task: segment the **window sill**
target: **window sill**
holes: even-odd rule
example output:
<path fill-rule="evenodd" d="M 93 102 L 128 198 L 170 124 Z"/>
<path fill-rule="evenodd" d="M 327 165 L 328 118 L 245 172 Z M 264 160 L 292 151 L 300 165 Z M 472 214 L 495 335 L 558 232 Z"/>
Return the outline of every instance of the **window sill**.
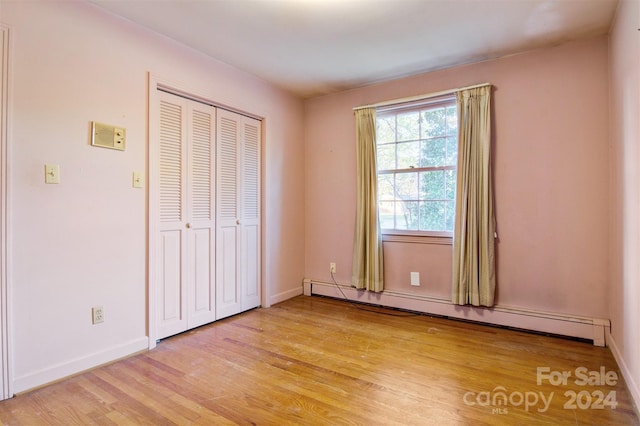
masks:
<path fill-rule="evenodd" d="M 399 233 L 383 233 L 382 238 L 383 243 L 386 242 L 412 243 L 423 244 L 453 245 L 453 236 L 449 233 L 444 232 L 440 233 L 419 234 Z"/>

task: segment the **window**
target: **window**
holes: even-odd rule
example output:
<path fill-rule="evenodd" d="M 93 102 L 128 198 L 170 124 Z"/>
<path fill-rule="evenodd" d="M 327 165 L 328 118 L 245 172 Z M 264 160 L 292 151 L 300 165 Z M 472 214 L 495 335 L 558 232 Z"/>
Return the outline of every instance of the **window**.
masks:
<path fill-rule="evenodd" d="M 431 234 L 452 233 L 454 228 L 458 130 L 456 102 L 454 97 L 447 97 L 418 105 L 386 107 L 377 109 L 376 127 L 378 174 L 378 200 L 381 227 L 384 233 Z"/>

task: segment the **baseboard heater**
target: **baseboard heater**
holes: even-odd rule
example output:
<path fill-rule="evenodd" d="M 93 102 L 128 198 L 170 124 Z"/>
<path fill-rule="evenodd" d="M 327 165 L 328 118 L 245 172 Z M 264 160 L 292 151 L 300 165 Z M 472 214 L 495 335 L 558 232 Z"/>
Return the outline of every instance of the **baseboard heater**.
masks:
<path fill-rule="evenodd" d="M 461 306 L 453 304 L 449 300 L 394 291 L 385 291 L 378 293 L 359 290 L 347 285 L 338 284 L 339 288 L 332 282 L 304 279 L 303 284 L 303 293 L 308 296 L 319 295 L 344 299 L 344 295 L 351 301 L 376 305 L 471 321 L 532 331 L 589 340 L 596 346 L 607 346 L 606 333 L 610 328 L 610 321 L 606 319 L 593 318 L 498 306 L 491 308 L 478 308 L 470 306 Z"/>

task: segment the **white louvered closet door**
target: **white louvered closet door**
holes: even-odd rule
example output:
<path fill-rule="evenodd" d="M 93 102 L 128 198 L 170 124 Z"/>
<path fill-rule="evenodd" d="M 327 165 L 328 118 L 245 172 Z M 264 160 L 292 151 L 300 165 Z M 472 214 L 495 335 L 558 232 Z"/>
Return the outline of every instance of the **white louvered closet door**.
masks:
<path fill-rule="evenodd" d="M 217 284 L 216 303 L 217 319 L 223 318 L 259 306 L 260 302 L 260 140 L 261 129 L 259 121 L 229 111 L 219 110 L 217 117 L 217 166 L 218 170 L 217 193 L 217 234 L 216 257 Z"/>
<path fill-rule="evenodd" d="M 242 204 L 240 212 L 241 256 L 241 263 L 243 267 L 241 281 L 242 311 L 260 306 L 260 240 L 260 191 L 261 177 L 260 172 L 261 122 L 247 117 L 243 117 L 243 138 L 241 171 L 242 169 L 241 192 Z"/>
<path fill-rule="evenodd" d="M 157 323 L 157 338 L 163 338 L 215 320 L 215 215 L 214 211 L 215 119 L 215 108 L 159 91 L 159 143 L 151 151 L 156 156 L 152 161 L 152 167 L 158 167 L 151 176 L 157 176 L 157 194 L 152 199 L 158 199 L 158 225 L 154 261 Z"/>
<path fill-rule="evenodd" d="M 183 142 L 186 138 L 186 103 L 180 98 L 173 99 L 161 92 L 160 104 L 159 139 L 157 149 L 157 157 L 155 163 L 158 168 L 159 179 L 158 186 L 158 230 L 155 267 L 156 275 L 156 288 L 157 338 L 163 338 L 186 330 L 186 299 L 183 294 L 186 279 L 182 261 L 186 256 L 185 232 L 186 220 L 183 208 L 186 204 L 186 146 Z"/>
<path fill-rule="evenodd" d="M 241 312 L 241 300 L 238 282 L 240 273 L 239 257 L 240 253 L 239 234 L 239 226 L 240 222 L 238 197 L 239 179 L 238 166 L 240 153 L 238 149 L 241 140 L 240 129 L 240 116 L 231 112 L 220 110 L 217 119 L 217 166 L 218 170 L 217 191 L 217 210 L 216 281 L 216 310 L 218 319 L 223 318 Z"/>
<path fill-rule="evenodd" d="M 215 309 L 215 169 L 215 139 L 216 109 L 190 100 L 189 104 L 188 165 L 188 201 L 187 216 L 188 220 L 187 241 L 187 257 L 190 263 L 187 269 L 187 327 L 190 329 L 216 320 Z"/>

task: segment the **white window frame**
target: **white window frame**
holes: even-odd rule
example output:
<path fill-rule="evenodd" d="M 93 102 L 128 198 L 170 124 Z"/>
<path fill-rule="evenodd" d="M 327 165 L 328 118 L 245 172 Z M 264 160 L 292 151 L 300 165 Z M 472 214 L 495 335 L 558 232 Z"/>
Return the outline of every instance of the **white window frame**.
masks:
<path fill-rule="evenodd" d="M 419 230 L 410 230 L 394 228 L 382 228 L 383 241 L 425 243 L 446 244 L 451 244 L 453 237 L 453 231 Z M 456 100 L 455 95 L 449 94 L 448 95 L 421 101 L 401 104 L 388 105 L 376 108 L 376 117 L 392 114 L 396 115 L 413 111 L 439 108 L 445 106 L 456 106 Z M 424 171 L 451 170 L 457 170 L 457 165 L 452 165 L 428 167 L 414 167 L 382 170 L 378 170 L 377 175 L 392 174 L 400 173 L 409 171 L 418 173 Z M 379 143 L 376 140 L 376 149 Z M 380 213 L 380 208 L 378 203 L 378 210 Z M 455 194 L 453 199 L 455 202 Z"/>

